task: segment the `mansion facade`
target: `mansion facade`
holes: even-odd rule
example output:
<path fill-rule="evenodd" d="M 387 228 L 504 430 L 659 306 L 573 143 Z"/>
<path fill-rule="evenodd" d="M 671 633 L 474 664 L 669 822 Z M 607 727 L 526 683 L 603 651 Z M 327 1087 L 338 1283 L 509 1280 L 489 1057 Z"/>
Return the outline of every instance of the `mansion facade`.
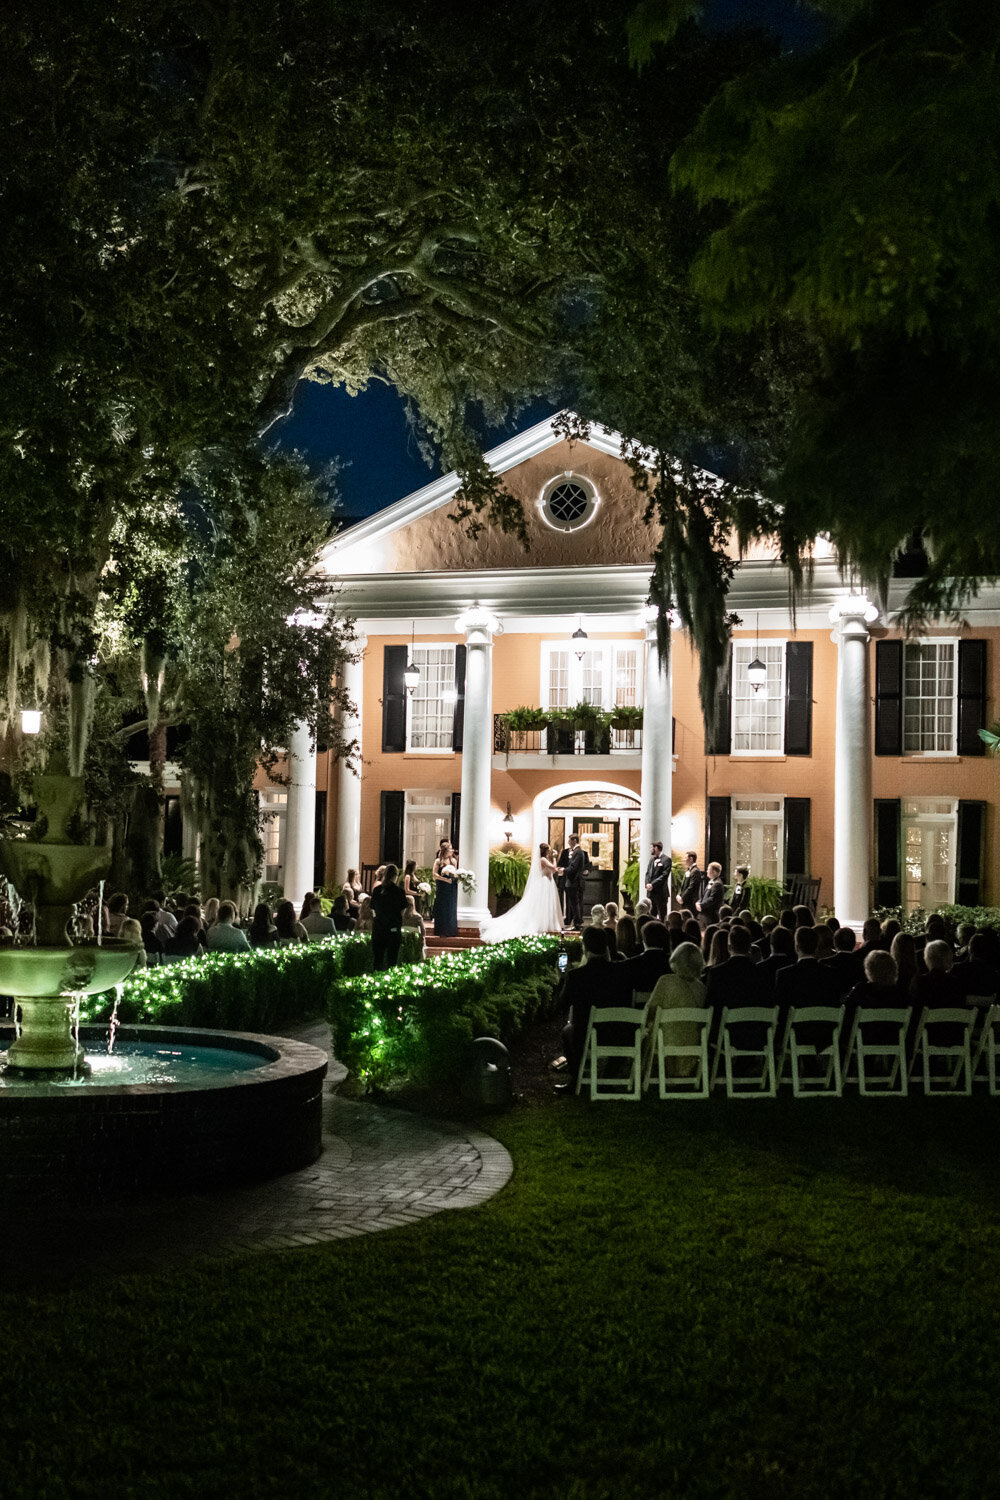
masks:
<path fill-rule="evenodd" d="M 762 550 L 740 560 L 727 602 L 743 622 L 735 629 L 715 733 L 708 737 L 698 698 L 697 655 L 685 634 L 673 630 L 669 665 L 660 664 L 647 597 L 655 530 L 646 526 L 616 434 L 600 432 L 570 445 L 546 420 L 493 450 L 486 459 L 524 503 L 531 546 L 489 529 L 474 541 L 450 518 L 458 477 L 449 474 L 337 536 L 325 551 L 330 607 L 355 621 L 359 646 L 344 680 L 357 711 L 343 727 L 361 746 L 360 776 L 298 734 L 289 748 L 286 786 L 262 786 L 268 870 L 294 900 L 320 880 L 340 884 L 349 868 L 408 858 L 430 865 L 440 837 L 450 836 L 479 886 L 459 910 L 463 925 L 481 925 L 486 915 L 489 851 L 507 840 L 530 847 L 579 834 L 610 899 L 631 849 L 646 858 L 650 841 L 720 863 L 728 880 L 737 864 L 787 883 L 798 877 L 819 881 L 819 906 L 856 925 L 876 906 L 926 907 L 993 900 L 998 774 L 979 736 L 997 704 L 1000 593 L 981 592 L 963 622 L 906 641 L 890 621 L 905 599 L 907 582 L 896 579 L 882 602 L 858 595 L 818 543 L 808 590 L 791 617 L 787 570 Z M 582 704 L 605 711 L 592 719 L 562 713 Z"/>

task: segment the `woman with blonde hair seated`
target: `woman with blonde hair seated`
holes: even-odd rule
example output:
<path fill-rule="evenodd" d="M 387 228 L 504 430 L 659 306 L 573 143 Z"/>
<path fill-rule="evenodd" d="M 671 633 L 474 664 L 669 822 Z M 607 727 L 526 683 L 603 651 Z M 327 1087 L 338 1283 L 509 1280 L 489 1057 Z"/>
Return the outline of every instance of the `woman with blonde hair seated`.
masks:
<path fill-rule="evenodd" d="M 650 996 L 649 1006 L 650 1028 L 650 1044 L 659 1011 L 677 1008 L 705 1008 L 706 989 L 702 979 L 705 966 L 700 946 L 685 941 L 675 948 L 670 957 L 670 973 L 662 976 L 657 982 Z M 670 1028 L 669 1040 L 673 1045 L 696 1046 L 699 1039 L 699 1026 L 690 1022 L 679 1022 Z M 690 1077 L 695 1071 L 697 1059 L 693 1057 L 668 1057 L 665 1062 L 668 1077 Z"/>

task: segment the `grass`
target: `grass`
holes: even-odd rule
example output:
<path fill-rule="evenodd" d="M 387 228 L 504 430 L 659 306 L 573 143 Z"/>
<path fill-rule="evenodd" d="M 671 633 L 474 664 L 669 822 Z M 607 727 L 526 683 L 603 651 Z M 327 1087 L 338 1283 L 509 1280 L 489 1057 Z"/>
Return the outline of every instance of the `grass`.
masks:
<path fill-rule="evenodd" d="M 997 1494 L 995 1405 L 1000 1376 L 996 1286 L 1000 1275 L 999 1112 L 991 1099 L 923 1101 L 858 1100 L 690 1105 L 557 1103 L 490 1122 L 516 1160 L 513 1183 L 487 1206 L 323 1248 L 151 1276 L 99 1280 L 66 1293 L 21 1291 L 4 1299 L 4 1410 L 15 1441 L 0 1449 L 0 1490 L 5 1496 L 238 1495 L 351 1496 L 861 1496 Z"/>

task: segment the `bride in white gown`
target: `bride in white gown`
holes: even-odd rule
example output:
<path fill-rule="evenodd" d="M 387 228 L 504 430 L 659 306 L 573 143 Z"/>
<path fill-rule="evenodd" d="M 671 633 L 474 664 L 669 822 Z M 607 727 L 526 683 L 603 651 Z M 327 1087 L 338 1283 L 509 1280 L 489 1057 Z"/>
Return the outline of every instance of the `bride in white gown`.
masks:
<path fill-rule="evenodd" d="M 556 863 L 549 844 L 541 843 L 532 865 L 522 899 L 506 913 L 492 921 L 482 936 L 486 942 L 494 943 L 513 938 L 543 934 L 561 934 L 564 924 L 563 914 L 559 894 L 555 884 Z"/>

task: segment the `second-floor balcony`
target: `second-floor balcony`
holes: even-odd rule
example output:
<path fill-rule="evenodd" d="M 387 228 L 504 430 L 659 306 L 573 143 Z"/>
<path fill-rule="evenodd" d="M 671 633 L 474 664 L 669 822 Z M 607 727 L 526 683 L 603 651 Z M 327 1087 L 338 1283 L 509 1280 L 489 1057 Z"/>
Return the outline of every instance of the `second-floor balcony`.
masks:
<path fill-rule="evenodd" d="M 543 711 L 518 710 L 513 714 L 494 714 L 494 755 L 507 763 L 536 764 L 564 757 L 606 757 L 639 765 L 642 739 L 641 716 L 634 711 L 621 717 L 599 711 L 578 724 L 566 721 L 572 717 L 562 712 L 547 721 Z"/>

